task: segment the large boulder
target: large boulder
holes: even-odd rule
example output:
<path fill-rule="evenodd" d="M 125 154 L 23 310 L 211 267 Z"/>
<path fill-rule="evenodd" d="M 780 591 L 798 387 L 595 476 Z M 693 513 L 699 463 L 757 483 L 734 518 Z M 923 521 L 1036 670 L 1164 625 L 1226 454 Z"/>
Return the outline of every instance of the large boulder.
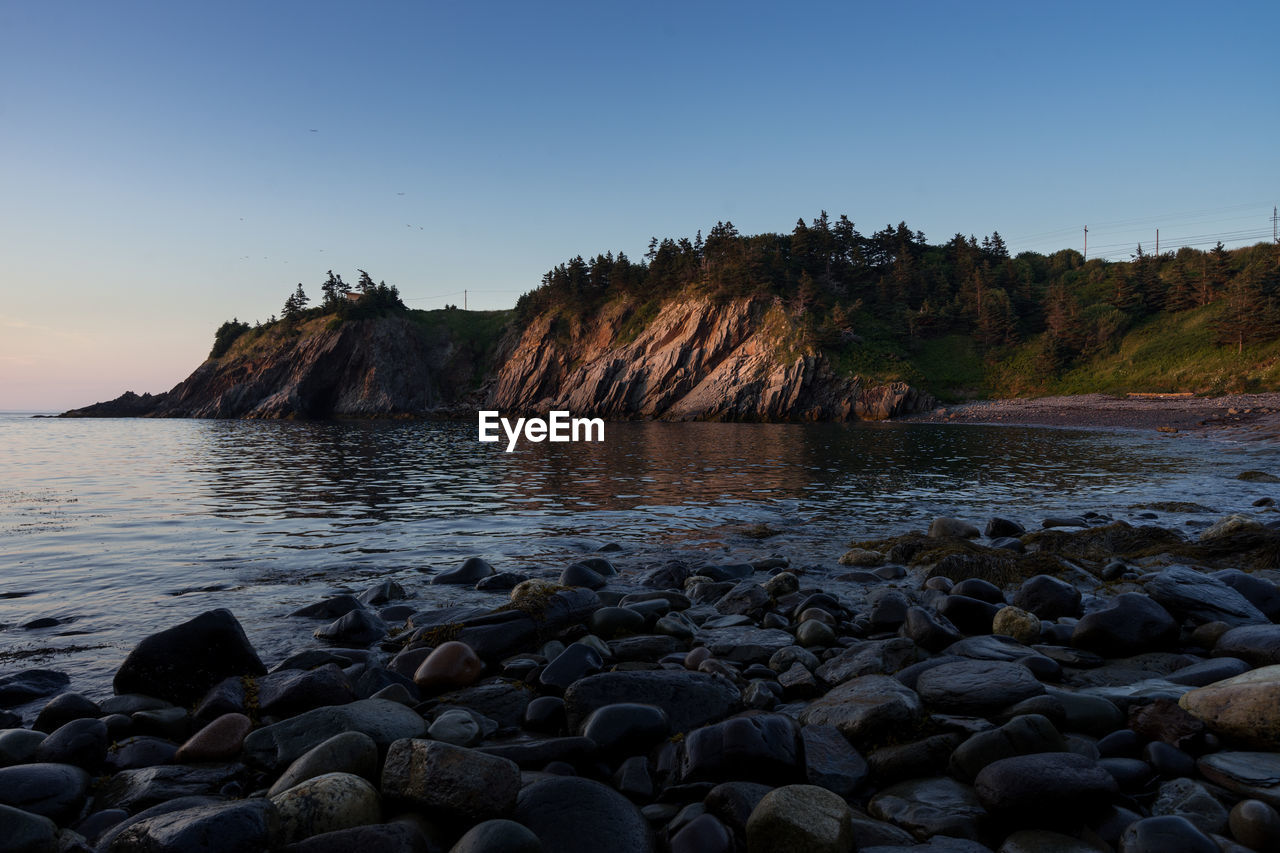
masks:
<path fill-rule="evenodd" d="M 615 703 L 636 703 L 654 705 L 666 712 L 673 732 L 684 732 L 721 719 L 734 710 L 740 699 L 739 690 L 723 676 L 683 671 L 653 670 L 649 671 L 618 671 L 601 673 L 581 678 L 567 688 L 564 698 L 570 732 L 577 732 L 589 714 L 599 708 Z"/>
<path fill-rule="evenodd" d="M 520 770 L 516 763 L 508 759 L 438 741 L 403 739 L 392 743 L 383 768 L 381 789 L 387 798 L 407 803 L 430 814 L 449 820 L 460 820 L 472 824 L 487 819 L 504 817 L 514 810 L 520 787 Z"/>
<path fill-rule="evenodd" d="M 1121 593 L 1105 606 L 1084 615 L 1075 626 L 1071 638 L 1071 645 L 1111 657 L 1127 657 L 1147 651 L 1162 649 L 1175 640 L 1179 633 L 1178 624 L 1165 608 L 1142 593 Z"/>
<path fill-rule="evenodd" d="M 872 740 L 887 734 L 895 728 L 912 725 L 918 722 L 923 714 L 922 702 L 917 694 L 894 678 L 883 675 L 868 675 L 852 679 L 834 688 L 825 695 L 808 706 L 801 714 L 800 721 L 803 725 L 820 724 L 832 725 L 853 742 Z"/>
<path fill-rule="evenodd" d="M 266 670 L 235 617 L 225 608 L 203 613 L 191 620 L 143 639 L 127 657 L 115 675 L 113 684 L 116 694 L 139 693 L 157 697 L 178 705 L 189 705 L 202 698 L 211 687 L 229 676 L 266 674 Z"/>
<path fill-rule="evenodd" d="M 139 850 L 148 853 L 254 853 L 273 848 L 278 834 L 276 810 L 270 802 L 262 798 L 228 802 L 214 802 L 156 814 L 133 822 L 116 835 L 106 849 L 112 853 L 132 853 Z"/>
<path fill-rule="evenodd" d="M 648 825 L 639 810 L 620 793 L 596 781 L 578 777 L 551 777 L 531 784 L 520 791 L 514 819 L 537 834 L 545 850 L 560 853 L 595 853 L 604 849 L 616 853 L 653 853 L 654 843 Z"/>
<path fill-rule="evenodd" d="M 1184 566 L 1173 566 L 1153 575 L 1145 584 L 1145 591 L 1154 600 L 1177 618 L 1189 619 L 1198 624 L 1220 621 L 1232 626 L 1269 623 L 1268 618 L 1243 595 L 1217 578 Z"/>
<path fill-rule="evenodd" d="M 340 706 L 317 708 L 294 717 L 252 732 L 244 741 L 245 757 L 254 763 L 271 768 L 279 768 L 289 764 L 317 745 L 343 732 L 353 731 L 365 733 L 382 748 L 399 739 L 419 737 L 426 732 L 427 725 L 424 719 L 412 709 L 396 702 L 380 699 L 367 699 Z"/>
<path fill-rule="evenodd" d="M 1280 750 L 1280 665 L 1273 665 L 1250 671 L 1191 691 L 1183 695 L 1179 701 L 1181 707 L 1206 724 L 1211 730 L 1251 744 Z"/>

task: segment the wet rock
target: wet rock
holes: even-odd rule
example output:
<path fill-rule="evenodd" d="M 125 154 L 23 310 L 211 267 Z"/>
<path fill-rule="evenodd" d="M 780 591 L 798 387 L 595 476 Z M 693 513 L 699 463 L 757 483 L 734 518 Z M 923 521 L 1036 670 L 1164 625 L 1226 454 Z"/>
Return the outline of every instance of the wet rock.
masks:
<path fill-rule="evenodd" d="M 815 671 L 816 676 L 829 684 L 839 684 L 857 677 L 876 674 L 892 674 L 917 661 L 919 654 L 913 642 L 905 638 L 893 638 L 885 640 L 861 642 L 841 652 L 818 667 Z"/>
<path fill-rule="evenodd" d="M 122 770 L 137 769 L 173 763 L 179 745 L 166 739 L 149 736 L 134 736 L 112 744 L 109 748 L 105 762 L 106 769 L 110 772 L 118 772 Z"/>
<path fill-rule="evenodd" d="M 608 757 L 645 752 L 651 746 L 666 738 L 670 732 L 670 724 L 665 710 L 654 705 L 635 703 L 619 703 L 604 706 L 591 713 L 582 724 L 582 734 L 596 744 L 602 754 Z"/>
<path fill-rule="evenodd" d="M 950 759 L 950 772 L 961 781 L 971 781 L 987 766 L 999 760 L 1019 755 L 1066 751 L 1066 745 L 1061 735 L 1049 720 L 1041 715 L 1029 714 L 1016 717 L 998 728 L 973 734 L 956 749 Z"/>
<path fill-rule="evenodd" d="M 1178 637 L 1178 624 L 1165 609 L 1145 595 L 1137 593 L 1121 593 L 1102 608 L 1086 613 L 1077 623 L 1071 638 L 1072 645 L 1110 657 L 1118 657 L 1166 647 Z"/>
<path fill-rule="evenodd" d="M 1180 706 L 1214 731 L 1255 745 L 1280 749 L 1280 665 L 1263 667 L 1183 694 L 1179 702 Z"/>
<path fill-rule="evenodd" d="M 329 643 L 365 647 L 381 640 L 388 634 L 388 628 L 379 616 L 367 610 L 359 609 L 348 612 L 329 624 L 314 631 L 314 636 Z"/>
<path fill-rule="evenodd" d="M 1229 826 L 1231 834 L 1238 842 L 1256 851 L 1274 850 L 1280 848 L 1280 815 L 1274 807 L 1259 800 L 1247 799 L 1239 802 L 1231 810 L 1229 817 Z"/>
<path fill-rule="evenodd" d="M 449 570 L 436 575 L 431 580 L 431 584 L 473 585 L 484 578 L 494 574 L 495 570 L 488 562 L 479 557 L 470 557 L 455 569 Z"/>
<path fill-rule="evenodd" d="M 501 728 L 519 727 L 534 696 L 523 684 L 505 679 L 492 679 L 485 682 L 437 696 L 424 710 L 453 707 L 465 708 L 497 722 Z"/>
<path fill-rule="evenodd" d="M 1035 650 L 1010 638 L 997 635 L 968 637 L 951 645 L 944 650 L 945 654 L 976 660 L 990 660 L 1012 662 L 1022 661 L 1036 654 Z"/>
<path fill-rule="evenodd" d="M 333 620 L 362 607 L 361 601 L 352 595 L 345 594 L 331 597 L 291 612 L 290 616 L 297 617 Z"/>
<path fill-rule="evenodd" d="M 49 670 L 31 669 L 0 677 L 0 708 L 10 708 L 59 691 L 69 684 L 69 678 L 65 673 Z"/>
<path fill-rule="evenodd" d="M 238 713 L 224 714 L 207 725 L 184 743 L 175 754 L 175 761 L 182 763 L 194 763 L 214 761 L 227 761 L 236 758 L 242 749 L 244 739 L 251 729 L 253 724 L 249 717 Z"/>
<path fill-rule="evenodd" d="M 447 818 L 475 822 L 510 814 L 515 807 L 520 785 L 520 771 L 515 762 L 493 755 L 440 742 L 402 738 L 391 744 L 382 772 L 381 788 L 385 796 Z"/>
<path fill-rule="evenodd" d="M 948 538 L 969 539 L 977 538 L 980 534 L 978 528 L 969 522 L 950 517 L 937 517 L 932 521 L 928 531 L 928 536 L 932 538 L 939 538 L 944 539 Z"/>
<path fill-rule="evenodd" d="M 1154 741 L 1145 746 L 1142 753 L 1142 758 L 1161 776 L 1169 778 L 1191 777 L 1195 772 L 1195 760 L 1188 754 L 1168 744 L 1158 741 Z"/>
<path fill-rule="evenodd" d="M 375 851 L 379 853 L 432 853 L 428 842 L 419 828 L 408 821 L 398 821 L 393 823 L 354 827 L 321 834 L 284 847 L 282 853 L 350 853 L 354 851 Z"/>
<path fill-rule="evenodd" d="M 752 812 L 761 800 L 773 787 L 756 783 L 735 781 L 722 783 L 713 787 L 704 797 L 703 802 L 706 812 L 717 817 L 737 835 L 742 836 L 745 832 L 747 822 Z"/>
<path fill-rule="evenodd" d="M 603 607 L 592 614 L 587 624 L 593 634 L 608 639 L 620 636 L 640 633 L 644 630 L 645 618 L 643 614 L 636 610 L 626 607 Z"/>
<path fill-rule="evenodd" d="M 992 539 L 1007 537 L 1020 537 L 1026 533 L 1025 527 L 1016 521 L 994 516 L 987 523 L 982 534 L 987 538 Z"/>
<path fill-rule="evenodd" d="M 1280 754 L 1272 752 L 1223 751 L 1202 756 L 1196 764 L 1200 774 L 1207 780 L 1242 796 L 1261 800 L 1276 808 L 1280 808 Z"/>
<path fill-rule="evenodd" d="M 546 850 L 567 853 L 593 853 L 608 849 L 614 853 L 651 853 L 654 849 L 653 840 L 646 821 L 637 808 L 619 793 L 598 782 L 578 777 L 557 777 L 538 781 L 520 791 L 514 819 L 535 833 Z"/>
<path fill-rule="evenodd" d="M 50 818 L 5 805 L 0 805 L 0 848 L 5 853 L 53 853 L 59 849 L 57 837 L 59 827 Z"/>
<path fill-rule="evenodd" d="M 873 568 L 882 565 L 885 557 L 880 552 L 858 548 L 854 548 L 845 552 L 838 561 L 841 565 L 864 568 Z"/>
<path fill-rule="evenodd" d="M 874 778 L 879 785 L 889 785 L 908 779 L 936 776 L 944 772 L 950 755 L 965 738 L 960 733 L 948 732 L 902 743 L 882 747 L 869 754 L 868 761 Z"/>
<path fill-rule="evenodd" d="M 879 631 L 894 630 L 905 621 L 907 611 L 910 606 L 908 598 L 900 590 L 885 588 L 871 591 L 868 597 L 868 602 L 871 606 L 869 617 L 874 630 Z"/>
<path fill-rule="evenodd" d="M 804 726 L 801 730 L 806 780 L 809 784 L 824 788 L 846 799 L 852 796 L 868 781 L 869 769 L 866 761 L 840 732 L 834 726 L 816 724 Z"/>
<path fill-rule="evenodd" d="M 992 633 L 993 620 L 1000 607 L 995 604 L 966 596 L 952 593 L 944 598 L 938 608 L 938 613 L 949 621 L 961 632 L 968 635 Z"/>
<path fill-rule="evenodd" d="M 403 599 L 407 597 L 406 591 L 402 585 L 392 580 L 385 580 L 367 589 L 359 596 L 359 600 L 362 604 L 370 606 L 377 606 L 385 604 L 390 601 Z"/>
<path fill-rule="evenodd" d="M 681 775 L 682 782 L 743 780 L 776 783 L 802 779 L 804 774 L 803 749 L 799 726 L 789 717 L 771 714 L 735 718 L 691 731 L 685 736 Z"/>
<path fill-rule="evenodd" d="M 1221 853 L 1218 845 L 1186 819 L 1178 816 L 1148 817 L 1133 823 L 1122 833 L 1120 853 L 1172 853 Z"/>
<path fill-rule="evenodd" d="M 1280 625 L 1258 625 L 1233 628 L 1223 633 L 1219 638 L 1213 649 L 1213 657 L 1233 657 L 1243 660 L 1253 667 L 1280 665 Z"/>
<path fill-rule="evenodd" d="M 312 748 L 337 734 L 350 731 L 364 732 L 382 747 L 402 738 L 420 737 L 426 730 L 425 720 L 413 710 L 397 703 L 375 699 L 367 699 L 340 706 L 317 708 L 281 722 L 254 731 L 245 739 L 244 753 L 249 760 L 263 766 L 277 768 L 291 763 Z"/>
<path fill-rule="evenodd" d="M 824 623 L 814 620 L 806 620 L 797 628 L 795 636 L 798 643 L 806 647 L 827 647 L 835 644 L 836 636 L 834 629 Z"/>
<path fill-rule="evenodd" d="M 1203 687 L 1242 674 L 1251 668 L 1247 663 L 1237 658 L 1225 657 L 1201 661 L 1179 669 L 1166 676 L 1167 680 L 1177 684 L 1181 684 L 1197 687 Z"/>
<path fill-rule="evenodd" d="M 1047 828 L 1066 823 L 1073 823 L 1103 807 L 1119 789 L 1115 779 L 1093 761 L 1083 756 L 1067 752 L 1063 753 L 1043 753 L 1005 758 L 987 765 L 976 777 L 974 786 L 981 802 L 988 811 L 1010 824 Z"/>
<path fill-rule="evenodd" d="M 603 667 L 603 658 L 595 648 L 582 642 L 574 642 L 544 668 L 539 678 L 539 684 L 559 691 L 563 691 L 580 679 L 588 675 L 599 672 Z"/>
<path fill-rule="evenodd" d="M 67 825 L 79 816 L 88 795 L 90 776 L 83 769 L 71 765 L 50 763 L 29 763 L 0 769 L 0 805 L 10 806 L 37 815 L 49 818 L 59 825 Z"/>
<path fill-rule="evenodd" d="M 645 801 L 652 799 L 654 788 L 648 758 L 642 755 L 637 755 L 626 759 L 620 764 L 612 779 L 613 786 L 620 792 L 634 800 Z"/>
<path fill-rule="evenodd" d="M 760 585 L 750 581 L 743 581 L 735 585 L 716 602 L 715 609 L 720 613 L 728 615 L 753 615 L 761 613 L 770 600 L 769 594 Z"/>
<path fill-rule="evenodd" d="M 37 762 L 73 765 L 93 772 L 101 767 L 105 761 L 109 739 L 106 725 L 99 719 L 82 719 L 70 721 L 45 738 L 37 748 L 32 758 Z"/>
<path fill-rule="evenodd" d="M 924 713 L 920 698 L 915 692 L 892 677 L 881 675 L 868 675 L 855 678 L 841 684 L 808 706 L 800 715 L 801 725 L 823 724 L 835 726 L 844 736 L 855 743 L 878 737 L 897 727 L 915 724 Z"/>
<path fill-rule="evenodd" d="M 450 853 L 543 853 L 544 848 L 537 835 L 521 824 L 508 819 L 492 819 L 478 824 L 466 832 L 450 850 Z"/>
<path fill-rule="evenodd" d="M 462 709 L 452 709 L 439 714 L 429 727 L 427 733 L 431 739 L 463 747 L 475 746 L 484 738 L 480 725 L 472 714 Z"/>
<path fill-rule="evenodd" d="M 1099 849 L 1096 845 L 1083 841 L 1072 836 L 1047 830 L 1020 830 L 1009 835 L 1000 846 L 998 853 L 1098 853 Z"/>
<path fill-rule="evenodd" d="M 726 827 L 714 816 L 707 814 L 701 814 L 693 819 L 672 837 L 670 846 L 672 853 L 731 853 L 735 849 L 733 837 Z"/>
<path fill-rule="evenodd" d="M 4 767 L 31 762 L 38 748 L 47 736 L 42 732 L 18 728 L 0 730 L 0 767 Z"/>
<path fill-rule="evenodd" d="M 661 671 L 616 671 L 587 676 L 573 683 L 565 692 L 565 707 L 569 729 L 576 732 L 590 713 L 606 705 L 622 702 L 657 705 L 666 712 L 673 732 L 685 732 L 727 716 L 741 697 L 738 689 L 724 677 L 684 671 L 665 670 Z"/>
<path fill-rule="evenodd" d="M 484 667 L 484 662 L 467 644 L 456 641 L 449 641 L 435 647 L 416 669 L 413 676 L 415 684 L 427 691 L 445 690 L 470 685 L 479 677 Z"/>
<path fill-rule="evenodd" d="M 1075 617 L 1080 615 L 1082 595 L 1080 591 L 1070 584 L 1050 575 L 1037 575 L 1025 581 L 1014 595 L 1011 604 L 1035 614 L 1039 618 L 1052 621 L 1062 617 Z"/>
<path fill-rule="evenodd" d="M 952 594 L 970 598 L 1004 607 L 1006 602 L 1003 593 L 999 587 L 992 583 L 983 579 L 970 577 L 961 580 L 954 585 L 951 591 Z"/>
<path fill-rule="evenodd" d="M 272 803 L 259 799 L 228 802 L 213 802 L 154 815 L 132 822 L 113 838 L 109 846 L 110 853 L 126 853 L 130 851 L 147 851 L 151 853 L 214 853 L 218 851 L 254 851 L 271 849 L 276 831 L 276 816 Z"/>
<path fill-rule="evenodd" d="M 1270 581 L 1236 569 L 1229 569 L 1213 572 L 1212 577 L 1223 582 L 1245 598 L 1268 618 L 1273 621 L 1280 617 L 1280 588 Z"/>
<path fill-rule="evenodd" d="M 32 726 L 34 730 L 51 733 L 66 723 L 79 719 L 100 717 L 104 715 L 98 704 L 78 693 L 62 693 L 52 698 L 41 710 Z"/>
<path fill-rule="evenodd" d="M 271 787 L 267 796 L 273 796 L 313 778 L 330 773 L 340 773 L 356 775 L 370 781 L 378 781 L 380 772 L 378 745 L 373 739 L 364 733 L 352 731 L 335 735 L 317 745 L 293 761 Z"/>
<path fill-rule="evenodd" d="M 1216 578 L 1186 567 L 1174 566 L 1160 572 L 1147 580 L 1144 589 L 1149 596 L 1177 618 L 1189 619 L 1198 624 L 1219 621 L 1235 626 L 1254 624 L 1269 624 L 1267 617 L 1238 592 Z"/>
<path fill-rule="evenodd" d="M 871 814 L 906 829 L 921 841 L 936 835 L 958 838 L 977 839 L 986 813 L 973 789 L 946 777 L 909 780 L 893 785 L 885 789 L 871 799 L 868 807 Z"/>
<path fill-rule="evenodd" d="M 963 638 L 962 634 L 947 618 L 920 606 L 914 606 L 909 608 L 906 614 L 902 633 L 916 644 L 927 651 L 938 652 Z"/>
<path fill-rule="evenodd" d="M 207 611 L 189 621 L 147 637 L 134 648 L 116 673 L 113 683 L 116 693 L 144 693 L 181 705 L 189 705 L 198 700 L 215 684 L 227 677 L 245 675 L 264 675 L 266 671 L 239 623 L 227 609 Z"/>
<path fill-rule="evenodd" d="M 559 577 L 559 584 L 570 587 L 582 587 L 593 590 L 602 589 L 607 583 L 606 578 L 589 567 L 581 563 L 573 563 L 565 568 Z"/>
<path fill-rule="evenodd" d="M 276 807 L 282 840 L 289 843 L 321 834 L 366 825 L 377 824 L 381 819 L 381 804 L 377 790 L 366 780 L 358 776 L 345 773 L 328 773 L 307 780 L 272 796 L 269 801 Z"/>
<path fill-rule="evenodd" d="M 1026 667 L 1015 663 L 996 661 L 962 660 L 932 668 L 922 673 L 917 681 L 916 691 L 927 704 L 955 713 L 983 716 L 1031 697 L 1043 694 L 1045 688 Z"/>
<path fill-rule="evenodd" d="M 1201 532 L 1198 539 L 1202 542 L 1209 542 L 1243 532 L 1259 531 L 1263 529 L 1262 523 L 1256 519 L 1248 516 L 1234 514 L 1220 519 Z"/>
<path fill-rule="evenodd" d="M 244 770 L 243 765 L 233 764 L 192 766 L 166 765 L 118 772 L 96 791 L 95 805 L 123 809 L 134 812 L 183 797 L 213 794 Z"/>
<path fill-rule="evenodd" d="M 1150 809 L 1153 816 L 1179 816 L 1186 819 L 1203 832 L 1212 834 L 1225 832 L 1228 821 L 1228 811 L 1202 785 L 1188 778 L 1180 778 L 1162 784 L 1159 788 L 1157 797 Z"/>
<path fill-rule="evenodd" d="M 521 583 L 530 579 L 528 575 L 518 572 L 499 572 L 493 575 L 483 578 L 475 584 L 475 590 L 482 591 L 502 592 L 512 590 Z"/>
<path fill-rule="evenodd" d="M 853 812 L 840 797 L 825 789 L 809 785 L 786 785 L 766 794 L 752 812 L 746 826 L 747 849 L 753 853 L 768 851 L 803 850 L 809 853 L 845 853 L 854 847 Z"/>

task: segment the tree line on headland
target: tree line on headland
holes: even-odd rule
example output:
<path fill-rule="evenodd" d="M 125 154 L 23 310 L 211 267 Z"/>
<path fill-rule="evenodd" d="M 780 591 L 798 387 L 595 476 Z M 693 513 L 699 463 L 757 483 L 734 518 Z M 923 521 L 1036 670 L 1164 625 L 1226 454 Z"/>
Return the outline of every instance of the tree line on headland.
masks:
<path fill-rule="evenodd" d="M 1245 355 L 1252 346 L 1280 341 L 1280 245 L 1268 243 L 1228 250 L 1220 243 L 1208 252 L 1188 247 L 1156 254 L 1136 245 L 1129 261 L 1087 260 L 1076 249 L 1011 254 L 998 231 L 982 238 L 959 234 L 935 245 L 903 223 L 863 235 L 846 215 L 833 220 L 825 211 L 808 223 L 799 219 L 791 233 L 741 234 L 731 222 L 717 222 L 704 237 L 652 239 L 642 260 L 632 260 L 623 252 L 574 257 L 546 272 L 538 286 L 518 299 L 514 321 L 521 329 L 536 317 L 550 315 L 567 322 L 587 321 L 606 305 L 622 303 L 632 328 L 642 328 L 667 300 L 693 297 L 718 301 L 765 297 L 787 311 L 792 350 L 823 353 L 838 370 L 877 378 L 904 379 L 948 396 L 1052 390 L 1080 391 L 1125 382 L 1110 363 L 1104 378 L 1098 365 L 1114 359 L 1125 340 L 1143 339 L 1147 362 L 1213 363 L 1219 375 L 1233 372 L 1226 355 Z M 267 327 L 335 313 L 338 321 L 409 312 L 395 289 L 361 271 L 353 287 L 331 272 L 321 285 L 322 301 L 311 307 L 301 283 L 287 299 L 280 319 L 270 318 Z M 1204 378 L 1148 372 L 1132 378 L 1156 386 L 1136 390 L 1206 389 Z M 250 326 L 233 320 L 219 329 L 211 357 L 222 355 Z M 1247 382 L 1269 385 L 1280 380 L 1269 368 Z M 1218 390 L 1262 390 L 1236 384 Z"/>
<path fill-rule="evenodd" d="M 987 373 L 1017 373 L 1044 383 L 1115 349 L 1128 332 L 1177 318 L 1196 317 L 1200 345 L 1210 335 L 1215 346 L 1241 352 L 1252 343 L 1271 340 L 1280 332 L 1280 245 L 1265 243 L 1227 251 L 1220 243 L 1208 252 L 1186 247 L 1156 254 L 1136 245 L 1129 261 L 1086 260 L 1078 250 L 1064 249 L 1049 255 L 1027 251 L 1012 256 L 998 231 L 981 239 L 957 234 L 943 244 L 932 244 L 904 223 L 863 235 L 844 214 L 833 221 L 825 211 L 808 223 L 799 219 L 790 234 L 742 235 L 730 222 L 718 222 L 704 237 L 652 240 L 643 261 L 632 261 L 623 253 L 574 258 L 545 273 L 540 287 L 520 298 L 516 315 L 523 320 L 547 311 L 588 313 L 609 300 L 624 299 L 642 305 L 679 294 L 697 294 L 718 300 L 771 295 L 800 320 L 808 343 L 847 367 L 881 373 L 886 362 L 955 352 L 957 339 Z"/>

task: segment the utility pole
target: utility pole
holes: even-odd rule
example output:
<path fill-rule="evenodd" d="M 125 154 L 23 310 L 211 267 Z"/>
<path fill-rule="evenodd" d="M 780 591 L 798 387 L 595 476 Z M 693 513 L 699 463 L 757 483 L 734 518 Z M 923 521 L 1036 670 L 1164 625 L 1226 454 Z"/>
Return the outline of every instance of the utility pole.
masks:
<path fill-rule="evenodd" d="M 1156 231 L 1155 248 L 1155 254 L 1158 259 L 1160 253 L 1159 250 L 1159 230 L 1157 227 Z"/>
<path fill-rule="evenodd" d="M 1087 224 L 1084 228 L 1084 251 L 1083 256 L 1085 261 L 1087 262 L 1087 241 L 1088 229 Z"/>
<path fill-rule="evenodd" d="M 1277 206 L 1273 206 L 1273 215 L 1272 219 L 1273 225 L 1273 243 L 1280 243 L 1280 233 L 1278 233 L 1277 224 L 1280 223 L 1280 216 L 1278 216 L 1278 210 Z"/>
<path fill-rule="evenodd" d="M 464 289 L 464 311 L 467 310 L 467 291 L 468 290 Z"/>

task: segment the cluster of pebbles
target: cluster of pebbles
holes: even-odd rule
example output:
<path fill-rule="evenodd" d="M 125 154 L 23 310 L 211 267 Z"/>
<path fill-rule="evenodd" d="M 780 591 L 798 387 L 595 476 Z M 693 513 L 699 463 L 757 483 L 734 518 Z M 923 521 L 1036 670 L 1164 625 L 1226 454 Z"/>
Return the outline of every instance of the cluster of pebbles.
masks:
<path fill-rule="evenodd" d="M 1251 516 L 1232 516 L 1190 540 L 1177 532 L 1096 518 L 1051 519 L 1033 532 L 996 518 L 982 531 L 959 519 L 937 519 L 928 532 L 857 544 L 837 569 L 791 566 L 785 558 L 698 565 L 676 560 L 616 570 L 614 553 L 581 560 L 547 577 L 497 571 L 477 557 L 432 581 L 488 589 L 503 605 L 424 609 L 395 581 L 327 599 L 291 614 L 323 641 L 267 669 L 230 611 L 214 610 L 142 640 L 114 674 L 115 695 L 97 701 L 70 691 L 65 674 L 33 669 L 0 677 L 0 705 L 28 713 L 0 712 L 0 851 L 511 851 L 887 851 L 1263 851 L 1280 849 L 1280 593 L 1269 577 L 1280 564 L 1280 532 Z"/>

